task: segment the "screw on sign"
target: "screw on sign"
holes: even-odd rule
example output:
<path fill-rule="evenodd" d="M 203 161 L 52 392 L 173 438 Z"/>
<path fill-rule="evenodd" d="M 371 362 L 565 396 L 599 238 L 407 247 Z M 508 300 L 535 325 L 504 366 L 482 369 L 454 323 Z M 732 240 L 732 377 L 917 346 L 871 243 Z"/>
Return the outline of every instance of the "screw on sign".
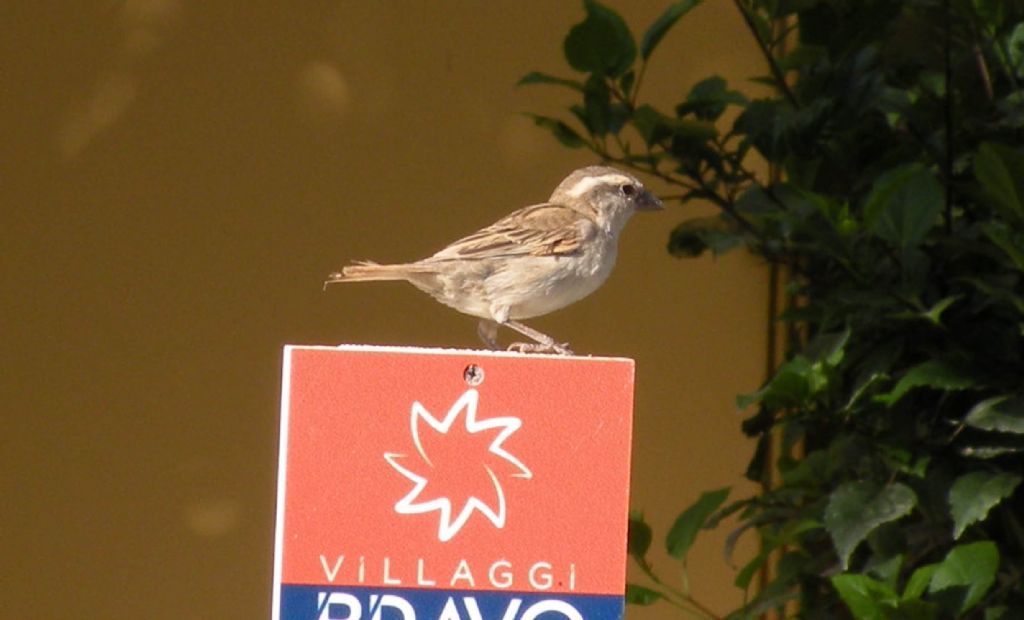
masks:
<path fill-rule="evenodd" d="M 346 346 L 285 348 L 273 617 L 289 620 L 535 620 L 619 619 L 623 609 L 633 374 L 632 360 L 387 347 Z"/>
<path fill-rule="evenodd" d="M 467 384 L 474 387 L 479 385 L 483 382 L 484 376 L 484 372 L 482 368 L 475 364 L 471 364 L 465 367 L 463 375 Z"/>

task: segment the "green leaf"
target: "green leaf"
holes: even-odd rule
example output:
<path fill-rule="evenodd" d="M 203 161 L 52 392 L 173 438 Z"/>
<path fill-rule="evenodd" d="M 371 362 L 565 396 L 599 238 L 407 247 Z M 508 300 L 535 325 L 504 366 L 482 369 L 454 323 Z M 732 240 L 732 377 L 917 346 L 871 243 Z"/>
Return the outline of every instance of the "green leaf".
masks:
<path fill-rule="evenodd" d="M 897 553 L 888 558 L 874 557 L 865 568 L 863 572 L 880 581 L 891 588 L 895 588 L 900 575 L 900 572 L 905 559 L 904 555 Z"/>
<path fill-rule="evenodd" d="M 729 487 L 723 488 L 703 493 L 696 502 L 679 515 L 666 536 L 666 549 L 671 556 L 684 561 L 689 550 L 695 541 L 698 531 L 702 528 L 709 518 L 726 500 L 730 491 Z"/>
<path fill-rule="evenodd" d="M 815 387 L 820 385 L 822 377 L 820 364 L 814 364 L 803 355 L 797 355 L 781 365 L 765 386 L 755 393 L 738 396 L 736 400 L 738 408 L 742 409 L 760 401 L 770 408 L 778 408 L 798 406 L 811 395 Z"/>
<path fill-rule="evenodd" d="M 902 249 L 908 249 L 921 243 L 927 234 L 936 224 L 944 205 L 944 195 L 943 188 L 930 170 L 922 164 L 914 163 L 895 168 L 880 176 L 875 182 L 864 206 L 864 217 L 869 229 L 884 240 Z"/>
<path fill-rule="evenodd" d="M 772 455 L 773 437 L 768 433 L 763 433 L 757 440 L 754 452 L 750 460 L 744 473 L 745 478 L 753 482 L 762 483 L 765 479 L 765 473 L 768 469 Z M 757 437 L 756 433 L 751 432 L 745 423 L 743 430 L 748 437 Z M 754 417 L 756 418 L 760 417 L 760 413 Z M 767 411 L 764 407 L 760 411 Z"/>
<path fill-rule="evenodd" d="M 639 559 L 645 556 L 649 548 L 652 541 L 652 529 L 644 520 L 642 513 L 635 511 L 631 511 L 629 516 L 627 544 L 627 550 L 629 555 Z"/>
<path fill-rule="evenodd" d="M 640 606 L 648 606 L 662 599 L 663 595 L 659 592 L 641 585 L 631 583 L 627 583 L 625 593 L 625 603 Z"/>
<path fill-rule="evenodd" d="M 999 606 L 997 607 L 988 607 L 985 609 L 984 620 L 1001 620 L 1004 618 L 1010 618 L 1005 615 L 1009 612 L 1009 608 L 1005 606 Z"/>
<path fill-rule="evenodd" d="M 831 582 L 836 589 L 843 601 L 858 620 L 885 620 L 890 617 L 886 614 L 899 603 L 899 598 L 893 590 L 886 584 L 865 575 L 855 574 L 840 574 L 832 577 Z"/>
<path fill-rule="evenodd" d="M 670 28 L 685 14 L 700 4 L 701 0 L 682 0 L 672 4 L 655 21 L 643 35 L 640 47 L 642 60 L 647 60 Z"/>
<path fill-rule="evenodd" d="M 807 68 L 815 64 L 821 60 L 827 57 L 828 51 L 824 46 L 798 44 L 787 54 L 782 58 L 778 60 L 779 67 L 785 72 Z"/>
<path fill-rule="evenodd" d="M 680 117 L 690 113 L 704 120 L 714 120 L 719 118 L 729 104 L 744 105 L 748 102 L 747 98 L 740 92 L 728 89 L 726 80 L 719 76 L 712 76 L 697 83 L 692 87 L 684 102 L 676 107 L 676 114 Z"/>
<path fill-rule="evenodd" d="M 843 411 L 851 411 L 856 406 L 860 404 L 861 400 L 871 393 L 875 388 L 889 380 L 888 374 L 877 372 L 869 372 L 858 379 L 851 394 L 849 399 L 843 407 Z"/>
<path fill-rule="evenodd" d="M 804 355 L 812 360 L 821 362 L 833 367 L 838 365 L 842 360 L 845 354 L 845 348 L 851 336 L 851 331 L 849 327 L 840 332 L 828 332 L 818 334 L 806 347 Z"/>
<path fill-rule="evenodd" d="M 537 126 L 549 130 L 560 143 L 569 148 L 579 148 L 586 144 L 585 140 L 574 130 L 562 121 L 555 119 L 538 115 L 528 114 Z"/>
<path fill-rule="evenodd" d="M 886 464 L 892 471 L 902 473 L 917 478 L 924 478 L 928 471 L 928 466 L 931 461 L 931 455 L 919 452 L 913 452 L 907 449 L 889 445 L 884 445 L 879 448 L 880 455 Z"/>
<path fill-rule="evenodd" d="M 581 92 L 583 91 L 583 84 L 579 81 L 550 75 L 535 71 L 529 73 L 519 80 L 518 85 L 541 84 L 549 84 L 565 86 Z"/>
<path fill-rule="evenodd" d="M 1017 23 L 1006 40 L 1005 47 L 1009 53 L 1010 59 L 1010 63 L 1015 73 L 1018 78 L 1024 77 L 1024 23 Z"/>
<path fill-rule="evenodd" d="M 981 225 L 981 230 L 989 240 L 1009 257 L 1013 265 L 1020 271 L 1024 271 L 1024 236 L 1010 229 L 1000 222 L 987 222 Z"/>
<path fill-rule="evenodd" d="M 778 135 L 781 123 L 780 118 L 786 109 L 784 103 L 778 100 L 764 99 L 751 101 L 734 122 L 733 129 L 735 133 L 748 136 L 751 143 L 770 161 L 779 156 Z"/>
<path fill-rule="evenodd" d="M 743 243 L 743 237 L 719 216 L 688 219 L 681 223 L 671 232 L 668 247 L 669 254 L 679 257 L 696 257 L 709 249 L 715 257 Z"/>
<path fill-rule="evenodd" d="M 887 620 L 940 620 L 942 617 L 940 606 L 935 603 L 918 599 L 900 602 L 896 608 L 887 616 Z"/>
<path fill-rule="evenodd" d="M 911 511 L 917 502 L 914 492 L 907 485 L 895 483 L 881 487 L 871 482 L 854 481 L 845 483 L 832 492 L 825 513 L 825 525 L 832 539 L 844 571 L 848 567 L 850 557 L 858 544 L 879 526 L 903 517 Z"/>
<path fill-rule="evenodd" d="M 594 0 L 584 0 L 586 18 L 570 30 L 564 42 L 564 53 L 569 64 L 578 71 L 598 74 L 602 76 L 617 77 L 622 75 L 630 69 L 636 57 L 636 45 L 626 23 L 619 14 Z"/>
<path fill-rule="evenodd" d="M 687 141 L 701 143 L 718 137 L 718 131 L 714 124 L 710 122 L 685 119 L 673 119 L 670 124 L 673 136 L 686 139 Z"/>
<path fill-rule="evenodd" d="M 632 93 L 632 90 L 636 80 L 636 72 L 632 70 L 629 70 L 619 79 L 620 89 L 624 93 L 629 97 Z"/>
<path fill-rule="evenodd" d="M 770 553 L 762 551 L 738 571 L 734 581 L 734 585 L 742 590 L 746 590 L 749 586 L 754 577 L 760 570 L 770 557 Z"/>
<path fill-rule="evenodd" d="M 960 476 L 953 484 L 949 493 L 949 502 L 954 524 L 954 538 L 958 540 L 967 527 L 974 522 L 983 521 L 990 510 L 1012 494 L 1021 481 L 1021 476 L 1004 472 L 975 471 Z"/>
<path fill-rule="evenodd" d="M 975 386 L 976 382 L 968 372 L 956 366 L 942 360 L 929 360 L 909 369 L 899 381 L 890 393 L 876 396 L 877 401 L 890 406 L 896 403 L 911 390 L 918 387 L 930 387 L 936 389 L 950 391 L 967 389 Z"/>
<path fill-rule="evenodd" d="M 651 145 L 671 135 L 671 131 L 668 125 L 668 118 L 650 105 L 645 104 L 638 107 L 633 114 L 632 121 L 635 128 L 647 144 Z"/>
<path fill-rule="evenodd" d="M 969 426 L 983 430 L 1024 434 L 1024 397 L 1004 395 L 982 401 L 972 408 L 965 418 L 965 423 Z"/>
<path fill-rule="evenodd" d="M 980 146 L 974 160 L 974 174 L 986 195 L 1001 209 L 1004 214 L 1024 223 L 1024 153 L 1005 145 L 987 142 Z"/>
<path fill-rule="evenodd" d="M 990 297 L 992 301 L 1003 303 L 1013 307 L 1020 315 L 1024 316 L 1024 296 L 1014 294 L 1012 290 L 1006 288 L 1000 284 L 991 282 L 984 279 L 972 277 L 964 277 L 959 280 L 975 288 L 986 296 Z M 1024 271 L 1024 263 L 1022 263 L 1021 270 Z"/>
<path fill-rule="evenodd" d="M 930 582 L 929 589 L 933 593 L 952 587 L 964 587 L 968 590 L 959 610 L 965 611 L 978 603 L 994 582 L 999 563 L 999 553 L 994 541 L 982 541 L 958 546 L 950 551 L 942 562 L 938 564 Z"/>
<path fill-rule="evenodd" d="M 979 17 L 993 26 L 997 27 L 1002 24 L 1006 13 L 1006 4 L 1005 0 L 973 0 L 972 4 Z"/>
<path fill-rule="evenodd" d="M 993 459 L 1013 454 L 1018 454 L 1024 451 L 1024 447 L 998 446 L 965 446 L 959 449 L 959 453 L 966 457 L 982 460 Z"/>
<path fill-rule="evenodd" d="M 604 136 L 610 131 L 616 134 L 621 126 L 621 121 L 616 121 L 612 105 L 611 92 L 605 79 L 593 76 L 586 82 L 583 100 L 584 104 L 580 118 L 593 136 Z"/>
<path fill-rule="evenodd" d="M 941 315 L 954 303 L 963 297 L 963 295 L 952 295 L 944 298 L 935 304 L 921 315 L 924 318 L 935 325 L 941 325 Z"/>
<path fill-rule="evenodd" d="M 718 132 L 713 123 L 688 119 L 679 119 L 666 116 L 650 105 L 642 105 L 635 110 L 632 116 L 632 122 L 638 132 L 649 146 L 671 137 L 676 137 L 684 140 L 686 145 L 700 144 L 717 137 Z"/>
<path fill-rule="evenodd" d="M 735 207 L 738 212 L 742 214 L 752 215 L 758 218 L 770 217 L 779 213 L 782 208 L 780 201 L 776 200 L 774 194 L 770 195 L 764 187 L 758 184 L 753 184 L 742 193 L 737 200 Z"/>
<path fill-rule="evenodd" d="M 911 575 L 901 597 L 905 600 L 919 599 L 927 589 L 932 577 L 939 564 L 929 564 L 917 568 Z"/>
<path fill-rule="evenodd" d="M 780 463 L 779 468 L 782 481 L 787 486 L 795 487 L 821 484 L 827 481 L 829 461 L 831 456 L 826 450 L 815 450 L 805 455 L 803 459 L 795 460 L 792 465 Z"/>

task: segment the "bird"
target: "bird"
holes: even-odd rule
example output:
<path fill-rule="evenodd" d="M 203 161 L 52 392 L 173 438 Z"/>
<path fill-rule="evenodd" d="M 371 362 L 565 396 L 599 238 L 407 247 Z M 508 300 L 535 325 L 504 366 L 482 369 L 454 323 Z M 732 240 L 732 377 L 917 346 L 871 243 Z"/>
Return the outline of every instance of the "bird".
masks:
<path fill-rule="evenodd" d="M 546 202 L 520 208 L 500 220 L 454 242 L 429 257 L 411 263 L 383 264 L 360 260 L 328 275 L 323 285 L 370 281 L 405 281 L 459 312 L 479 318 L 477 333 L 488 348 L 497 349 L 498 325 L 510 328 L 533 342 L 513 342 L 507 349 L 523 352 L 552 352 L 562 355 L 573 355 L 569 345 L 520 322 L 558 310 L 591 294 L 605 282 L 616 263 L 619 235 L 634 212 L 663 210 L 663 202 L 646 189 L 636 176 L 612 167 L 597 164 L 572 171 L 555 189 Z"/>

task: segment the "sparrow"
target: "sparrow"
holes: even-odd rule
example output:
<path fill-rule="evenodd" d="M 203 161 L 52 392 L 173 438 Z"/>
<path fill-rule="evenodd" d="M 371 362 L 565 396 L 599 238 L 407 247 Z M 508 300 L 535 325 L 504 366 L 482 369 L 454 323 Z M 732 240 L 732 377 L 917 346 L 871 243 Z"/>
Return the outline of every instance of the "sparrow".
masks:
<path fill-rule="evenodd" d="M 496 349 L 498 325 L 505 326 L 534 341 L 513 343 L 508 350 L 573 354 L 569 347 L 519 321 L 556 311 L 591 294 L 606 281 L 616 261 L 619 235 L 635 211 L 662 210 L 662 202 L 645 189 L 639 178 L 608 166 L 590 166 L 573 171 L 554 190 L 547 202 L 520 208 L 491 225 L 458 240 L 429 257 L 412 263 L 388 264 L 360 261 L 328 276 L 323 285 L 348 282 L 405 280 L 449 307 L 480 319 L 478 335 L 489 348 Z"/>

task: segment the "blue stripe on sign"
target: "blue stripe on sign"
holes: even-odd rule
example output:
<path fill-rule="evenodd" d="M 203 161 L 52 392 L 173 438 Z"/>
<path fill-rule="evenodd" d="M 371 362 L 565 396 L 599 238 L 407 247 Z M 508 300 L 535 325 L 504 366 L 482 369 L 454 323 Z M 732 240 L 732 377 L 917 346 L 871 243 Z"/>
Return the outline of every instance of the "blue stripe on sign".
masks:
<path fill-rule="evenodd" d="M 550 593 L 524 593 L 501 591 L 489 591 L 389 589 L 361 587 L 333 587 L 284 584 L 281 588 L 280 620 L 622 620 L 624 601 L 623 596 Z"/>

